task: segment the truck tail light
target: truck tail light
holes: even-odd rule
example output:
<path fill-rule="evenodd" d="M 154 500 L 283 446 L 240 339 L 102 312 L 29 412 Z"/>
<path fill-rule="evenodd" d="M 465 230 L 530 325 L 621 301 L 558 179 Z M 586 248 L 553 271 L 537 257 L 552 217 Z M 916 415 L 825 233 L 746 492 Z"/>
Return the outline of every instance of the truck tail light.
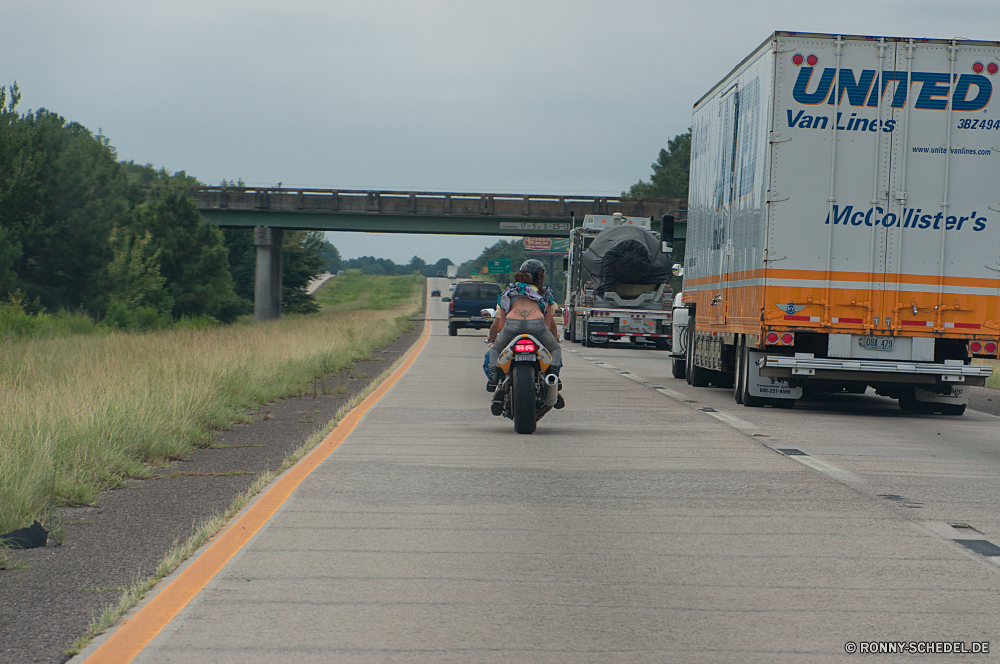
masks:
<path fill-rule="evenodd" d="M 969 343 L 969 348 L 972 354 L 979 354 L 982 350 L 982 344 L 978 341 L 973 341 Z"/>
<path fill-rule="evenodd" d="M 514 348 L 514 352 L 532 353 L 537 351 L 537 347 L 532 341 L 528 340 L 521 340 L 516 342 Z"/>
<path fill-rule="evenodd" d="M 452 312 L 454 311 L 454 299 L 452 299 L 449 304 L 449 311 Z"/>
<path fill-rule="evenodd" d="M 766 336 L 766 342 L 773 345 L 778 343 L 779 337 L 776 332 L 769 332 Z"/>
<path fill-rule="evenodd" d="M 794 340 L 794 334 L 787 332 L 781 335 L 781 344 L 786 345 L 792 345 Z"/>
<path fill-rule="evenodd" d="M 984 347 L 986 353 L 991 355 L 997 353 L 997 344 L 994 342 L 987 342 Z"/>

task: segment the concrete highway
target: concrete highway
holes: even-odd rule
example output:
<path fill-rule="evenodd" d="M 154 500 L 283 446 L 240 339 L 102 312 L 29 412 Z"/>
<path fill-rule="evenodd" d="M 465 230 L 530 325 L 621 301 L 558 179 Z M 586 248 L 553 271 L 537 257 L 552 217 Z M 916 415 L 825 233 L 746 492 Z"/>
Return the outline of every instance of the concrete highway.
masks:
<path fill-rule="evenodd" d="M 511 421 L 491 416 L 482 365 L 485 329 L 447 337 L 446 304 L 430 301 L 431 337 L 410 370 L 368 413 L 346 441 L 310 475 L 258 533 L 137 657 L 137 662 L 826 662 L 852 659 L 850 642 L 863 651 L 872 642 L 986 642 L 999 652 L 1000 578 L 1000 518 L 1000 418 L 975 412 L 957 417 L 903 415 L 893 401 L 868 394 L 803 402 L 791 411 L 737 406 L 728 390 L 694 388 L 672 378 L 666 353 L 636 349 L 592 349 L 565 342 L 565 409 L 547 414 L 534 435 L 516 435 Z M 448 279 L 431 279 L 428 287 L 447 293 Z M 956 655 L 930 655 L 920 661 L 953 661 Z M 984 661 L 996 655 L 963 655 L 961 661 Z"/>

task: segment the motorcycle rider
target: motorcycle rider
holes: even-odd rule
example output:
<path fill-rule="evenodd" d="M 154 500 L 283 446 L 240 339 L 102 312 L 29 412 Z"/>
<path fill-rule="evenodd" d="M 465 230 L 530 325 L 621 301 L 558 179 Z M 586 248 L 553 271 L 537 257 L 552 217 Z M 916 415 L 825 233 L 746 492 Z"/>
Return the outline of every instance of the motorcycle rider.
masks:
<path fill-rule="evenodd" d="M 495 320 L 489 330 L 487 341 L 493 343 L 489 356 L 489 374 L 487 390 L 494 393 L 499 382 L 500 372 L 497 366 L 499 355 L 518 334 L 530 334 L 540 341 L 552 355 L 551 373 L 558 375 L 562 365 L 561 350 L 555 324 L 555 308 L 551 288 L 544 286 L 545 269 L 540 260 L 530 259 L 522 263 L 513 281 L 499 297 Z M 560 393 L 554 408 L 559 409 L 566 405 Z M 498 391 L 494 397 L 494 403 L 502 403 L 502 396 Z"/>

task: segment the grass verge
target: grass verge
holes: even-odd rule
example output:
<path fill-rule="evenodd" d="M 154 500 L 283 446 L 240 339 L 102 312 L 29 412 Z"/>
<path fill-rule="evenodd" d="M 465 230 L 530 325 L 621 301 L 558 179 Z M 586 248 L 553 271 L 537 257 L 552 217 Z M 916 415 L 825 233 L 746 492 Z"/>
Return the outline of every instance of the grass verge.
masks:
<path fill-rule="evenodd" d="M 390 280 L 367 286 L 369 309 L 349 309 L 322 314 L 290 316 L 266 323 L 250 323 L 200 329 L 174 329 L 144 334 L 115 334 L 0 342 L 0 505 L 0 533 L 13 530 L 50 511 L 52 506 L 93 504 L 101 490 L 123 485 L 126 478 L 148 476 L 149 466 L 184 457 L 194 446 L 209 445 L 215 431 L 247 419 L 260 404 L 313 389 L 318 378 L 334 373 L 399 336 L 422 305 L 420 277 L 378 277 Z"/>
<path fill-rule="evenodd" d="M 182 543 L 175 543 L 159 563 L 154 573 L 146 578 L 136 580 L 133 584 L 124 590 L 116 603 L 107 605 L 94 620 L 83 635 L 79 637 L 65 653 L 72 656 L 77 654 L 99 635 L 108 629 L 129 610 L 133 607 L 161 580 L 175 569 L 218 532 L 256 495 L 282 473 L 300 460 L 327 437 L 340 422 L 344 416 L 370 394 L 403 362 L 404 358 L 400 358 L 389 368 L 377 377 L 365 388 L 354 395 L 338 409 L 333 418 L 323 427 L 314 434 L 300 447 L 285 457 L 278 469 L 259 475 L 244 492 L 235 499 L 228 509 L 209 518 L 199 525 L 194 534 Z"/>
<path fill-rule="evenodd" d="M 349 311 L 362 309 L 371 310 L 381 310 L 402 298 L 414 284 L 423 284 L 423 278 L 418 276 L 393 277 L 367 275 L 355 270 L 351 270 L 344 274 L 329 279 L 314 295 L 324 312 Z"/>
<path fill-rule="evenodd" d="M 985 384 L 986 387 L 996 389 L 1000 389 L 1000 361 L 988 359 L 977 359 L 973 360 L 973 364 L 992 366 L 994 371 L 992 376 L 988 378 Z"/>

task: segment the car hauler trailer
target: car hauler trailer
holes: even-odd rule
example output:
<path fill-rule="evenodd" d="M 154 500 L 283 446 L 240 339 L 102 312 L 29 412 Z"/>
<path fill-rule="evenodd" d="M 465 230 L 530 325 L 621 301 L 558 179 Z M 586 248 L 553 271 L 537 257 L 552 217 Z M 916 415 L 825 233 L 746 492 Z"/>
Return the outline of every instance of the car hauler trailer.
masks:
<path fill-rule="evenodd" d="M 972 357 L 998 357 L 1000 282 L 1000 103 L 992 100 L 1000 53 L 996 42 L 866 37 L 777 32 L 696 103 L 693 116 L 688 229 L 683 299 L 691 315 L 685 376 L 694 385 L 735 386 L 735 400 L 748 406 L 791 405 L 806 390 L 819 392 L 873 388 L 880 394 L 898 399 L 902 410 L 962 414 L 968 401 L 968 385 L 983 385 L 992 367 L 971 365 Z"/>
<path fill-rule="evenodd" d="M 587 346 L 606 347 L 612 340 L 627 339 L 633 343 L 652 343 L 657 349 L 666 350 L 670 348 L 672 292 L 669 285 L 670 269 L 669 255 L 664 253 L 660 236 L 651 231 L 651 218 L 629 217 L 616 213 L 612 215 L 585 215 L 582 227 L 572 229 L 565 267 L 567 274 L 566 302 L 563 329 L 564 338 Z M 673 238 L 673 217 L 665 214 L 660 224 L 668 241 Z"/>

